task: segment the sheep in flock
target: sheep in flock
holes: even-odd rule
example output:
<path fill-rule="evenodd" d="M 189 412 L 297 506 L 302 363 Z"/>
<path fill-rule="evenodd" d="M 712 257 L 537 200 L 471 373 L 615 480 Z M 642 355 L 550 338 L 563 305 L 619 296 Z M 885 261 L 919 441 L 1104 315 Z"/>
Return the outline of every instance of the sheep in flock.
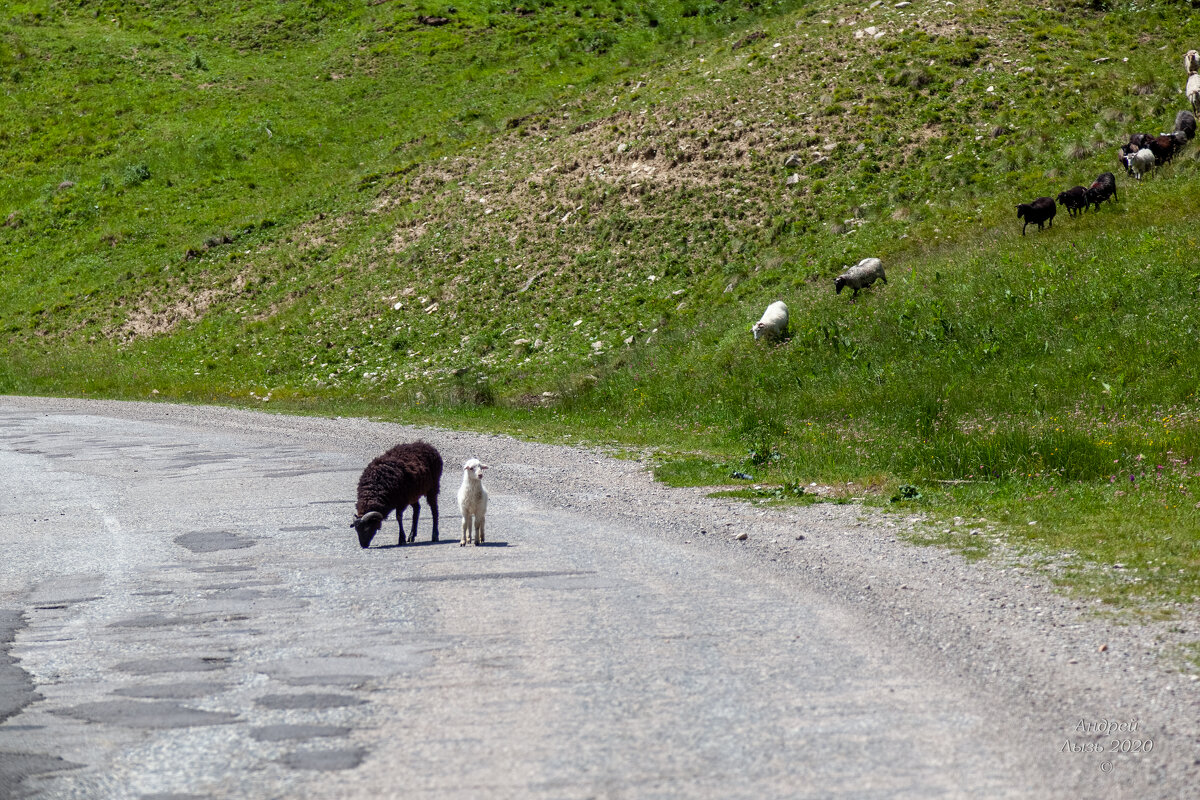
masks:
<path fill-rule="evenodd" d="M 1057 202 L 1067 208 L 1070 216 L 1075 216 L 1076 213 L 1086 208 L 1089 204 L 1087 198 L 1087 190 L 1082 186 L 1075 186 L 1057 194 Z"/>
<path fill-rule="evenodd" d="M 1086 190 L 1087 205 L 1094 205 L 1095 210 L 1099 211 L 1100 203 L 1106 200 L 1112 200 L 1114 203 L 1117 199 L 1115 176 L 1110 172 L 1105 172 L 1098 176 L 1096 180 Z"/>
<path fill-rule="evenodd" d="M 1043 230 L 1043 226 L 1048 224 L 1052 228 L 1052 222 L 1057 210 L 1054 199 L 1049 197 L 1039 197 L 1028 203 L 1023 203 L 1016 205 L 1018 219 L 1023 219 L 1022 235 L 1024 236 L 1027 225 L 1037 223 L 1039 231 Z"/>
<path fill-rule="evenodd" d="M 789 317 L 787 304 L 782 301 L 775 301 L 769 305 L 758 322 L 750 328 L 755 340 L 763 338 L 779 340 L 786 336 L 788 327 Z"/>
<path fill-rule="evenodd" d="M 1170 162 L 1179 148 L 1179 144 L 1175 137 L 1170 135 L 1160 135 L 1150 139 L 1144 149 L 1150 150 L 1155 157 L 1156 165 L 1159 166 Z M 1186 137 L 1182 137 L 1186 143 Z"/>
<path fill-rule="evenodd" d="M 1152 170 L 1155 165 L 1155 158 L 1153 153 L 1147 149 L 1143 149 L 1125 156 L 1125 162 L 1129 171 L 1140 181 L 1144 175 Z"/>
<path fill-rule="evenodd" d="M 1194 139 L 1196 131 L 1196 118 L 1192 111 L 1180 110 L 1176 117 L 1174 127 L 1174 132 L 1183 132 L 1188 140 Z"/>
<path fill-rule="evenodd" d="M 868 287 L 878 279 L 887 285 L 887 278 L 881 260 L 877 258 L 864 258 L 854 266 L 848 269 L 835 279 L 835 293 L 840 293 L 843 288 L 851 288 L 854 292 L 853 296 L 857 296 L 859 290 Z"/>

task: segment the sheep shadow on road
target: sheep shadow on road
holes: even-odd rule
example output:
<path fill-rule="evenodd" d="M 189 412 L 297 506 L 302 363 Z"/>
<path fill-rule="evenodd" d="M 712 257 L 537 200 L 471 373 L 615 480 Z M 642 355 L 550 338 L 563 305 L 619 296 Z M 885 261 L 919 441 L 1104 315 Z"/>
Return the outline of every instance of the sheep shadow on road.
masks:
<path fill-rule="evenodd" d="M 458 544 L 458 539 L 441 539 L 438 541 L 431 541 L 427 539 L 411 542 L 386 544 L 368 548 L 369 549 L 396 549 L 412 547 L 419 547 Z"/>
<path fill-rule="evenodd" d="M 419 547 L 445 545 L 459 545 L 459 539 L 441 539 L 436 542 L 427 540 L 412 542 L 407 542 L 403 544 L 396 543 L 376 546 L 367 549 L 374 549 L 378 550 L 387 549 L 397 549 L 411 547 Z M 482 548 L 496 548 L 507 547 L 510 545 L 505 541 L 491 541 L 474 546 Z"/>

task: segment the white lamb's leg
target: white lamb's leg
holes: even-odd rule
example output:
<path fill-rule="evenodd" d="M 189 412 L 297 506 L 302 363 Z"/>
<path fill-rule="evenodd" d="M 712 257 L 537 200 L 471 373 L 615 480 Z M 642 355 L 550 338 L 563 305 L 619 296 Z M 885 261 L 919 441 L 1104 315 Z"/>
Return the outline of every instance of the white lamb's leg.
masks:
<path fill-rule="evenodd" d="M 468 542 L 470 521 L 470 518 L 468 514 L 464 513 L 462 519 L 462 532 L 460 540 L 460 546 L 466 546 Z"/>
<path fill-rule="evenodd" d="M 485 518 L 481 515 L 476 517 L 476 544 L 480 545 L 484 543 L 484 524 Z"/>

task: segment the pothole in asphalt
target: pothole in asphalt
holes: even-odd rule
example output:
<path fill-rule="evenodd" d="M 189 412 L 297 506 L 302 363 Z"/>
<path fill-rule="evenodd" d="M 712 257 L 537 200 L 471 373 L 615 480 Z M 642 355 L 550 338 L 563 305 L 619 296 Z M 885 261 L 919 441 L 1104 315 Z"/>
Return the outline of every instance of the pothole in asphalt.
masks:
<path fill-rule="evenodd" d="M 117 689 L 112 693 L 124 697 L 154 699 L 185 699 L 209 696 L 223 692 L 227 688 L 225 684 L 217 682 L 199 681 L 185 682 L 158 685 L 127 687 Z"/>
<path fill-rule="evenodd" d="M 195 553 L 206 553 L 224 550 L 249 548 L 256 544 L 253 540 L 239 535 L 233 532 L 221 530 L 210 530 L 208 531 L 195 531 L 175 537 L 175 542 Z"/>
<path fill-rule="evenodd" d="M 185 457 L 177 458 L 172 460 L 170 466 L 181 470 L 185 470 L 200 466 L 211 464 L 217 464 L 234 461 L 235 459 L 225 455 L 215 454 L 196 453 Z"/>
<path fill-rule="evenodd" d="M 283 694 L 265 695 L 257 700 L 256 704 L 264 708 L 279 710 L 314 710 L 345 707 L 363 704 L 367 701 L 352 696 L 328 693 L 303 693 L 301 694 Z"/>
<path fill-rule="evenodd" d="M 353 769 L 359 766 L 366 756 L 366 750 L 361 748 L 340 750 L 296 752 L 284 755 L 278 761 L 291 769 L 306 770 L 333 771 Z"/>
<path fill-rule="evenodd" d="M 218 594 L 210 598 L 198 601 L 187 606 L 187 610 L 199 617 L 208 614 L 218 614 L 221 621 L 242 621 L 253 618 L 246 611 L 255 616 L 263 613 L 280 611 L 287 612 L 295 612 L 310 606 L 310 601 L 275 594 L 244 598 L 223 596 Z"/>
<path fill-rule="evenodd" d="M 95 723 L 113 724 L 128 727 L 148 729 L 165 729 L 227 724 L 239 721 L 238 715 L 222 712 L 213 712 L 190 708 L 171 702 L 141 702 L 130 700 L 115 700 L 83 704 L 66 709 L 54 710 L 55 714 Z"/>
<path fill-rule="evenodd" d="M 225 669 L 229 664 L 229 657 L 202 656 L 200 657 L 177 657 L 158 659 L 143 659 L 119 663 L 114 669 L 133 674 L 143 675 L 180 672 L 201 672 Z"/>
<path fill-rule="evenodd" d="M 339 737 L 348 735 L 352 730 L 346 727 L 326 725 L 280 724 L 256 728 L 251 731 L 251 737 L 257 741 L 264 742 L 273 742 L 331 737 Z"/>
<path fill-rule="evenodd" d="M 595 574 L 595 571 L 522 571 L 518 572 L 472 573 L 405 577 L 404 581 L 408 583 L 425 582 L 442 582 L 482 580 L 526 579 L 548 577 L 559 577 L 589 575 Z"/>
<path fill-rule="evenodd" d="M 212 615 L 171 615 L 146 614 L 111 622 L 107 627 L 118 628 L 156 628 L 201 625 L 220 620 L 228 620 L 228 617 Z"/>
<path fill-rule="evenodd" d="M 196 587 L 200 591 L 219 591 L 224 592 L 232 590 L 260 587 L 272 587 L 280 585 L 283 581 L 276 579 L 270 580 L 247 580 L 237 581 L 221 584 L 212 584 Z"/>
<path fill-rule="evenodd" d="M 359 470 L 319 468 L 314 468 L 310 469 L 303 469 L 281 470 L 266 472 L 262 473 L 263 477 L 270 478 L 278 478 L 301 477 L 314 475 L 344 473 L 355 473 Z"/>
<path fill-rule="evenodd" d="M 104 598 L 101 596 L 89 596 L 57 601 L 49 601 L 45 603 L 38 604 L 34 606 L 34 610 L 61 610 L 69 608 L 73 604 L 96 601 Z"/>
<path fill-rule="evenodd" d="M 265 670 L 271 677 L 293 686 L 321 686 L 356 687 L 370 680 L 417 672 L 427 667 L 431 660 L 430 655 L 413 649 L 390 654 L 385 658 L 373 658 L 356 655 L 300 658 L 290 659 L 268 666 Z"/>
<path fill-rule="evenodd" d="M 7 791 L 15 791 L 24 779 L 34 776 L 60 771 L 81 768 L 82 764 L 70 762 L 56 756 L 34 753 L 0 752 L 0 790 L 5 790 L 4 797 L 15 796 L 23 796 L 15 793 L 10 796 Z"/>

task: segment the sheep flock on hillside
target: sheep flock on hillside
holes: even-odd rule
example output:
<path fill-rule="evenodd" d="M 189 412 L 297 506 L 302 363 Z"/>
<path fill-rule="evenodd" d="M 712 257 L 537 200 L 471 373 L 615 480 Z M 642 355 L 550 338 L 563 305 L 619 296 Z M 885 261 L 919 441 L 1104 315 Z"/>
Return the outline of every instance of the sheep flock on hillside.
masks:
<path fill-rule="evenodd" d="M 1155 169 L 1169 163 L 1196 135 L 1197 122 L 1196 114 L 1200 112 L 1200 51 L 1192 49 L 1184 54 L 1184 68 L 1187 77 L 1184 92 L 1192 110 L 1178 110 L 1172 131 L 1157 134 L 1133 133 L 1119 149 L 1118 158 L 1127 175 L 1140 181 Z M 1016 205 L 1017 216 L 1022 222 L 1022 236 L 1030 224 L 1036 224 L 1039 231 L 1052 227 L 1059 205 L 1065 207 L 1069 216 L 1075 217 L 1090 209 L 1098 212 L 1105 201 L 1115 203 L 1119 200 L 1115 175 L 1111 172 L 1103 172 L 1087 187 L 1079 185 L 1063 190 L 1055 196 L 1043 196 Z M 882 263 L 879 258 L 863 258 L 857 265 L 847 268 L 835 280 L 835 294 L 847 287 L 854 289 L 854 296 L 878 279 L 886 284 Z M 781 340 L 787 336 L 787 306 L 781 301 L 774 301 L 751 330 L 755 339 Z"/>
<path fill-rule="evenodd" d="M 1169 163 L 1196 136 L 1196 113 L 1200 111 L 1200 51 L 1190 50 L 1183 56 L 1186 76 L 1185 94 L 1193 110 L 1181 110 L 1177 113 L 1172 131 L 1157 134 L 1133 133 L 1119 149 L 1118 158 L 1127 175 L 1140 181 L 1155 169 Z M 1101 201 L 1109 200 L 1115 202 L 1117 198 L 1115 176 L 1107 171 L 1101 175 L 1087 188 L 1076 186 L 1057 194 L 1057 203 L 1066 207 L 1071 217 L 1090 207 L 1099 210 Z M 1037 223 L 1039 231 L 1050 226 L 1056 210 L 1055 199 L 1048 197 L 1040 197 L 1030 202 L 1017 204 L 1017 217 L 1023 219 L 1022 234 L 1030 223 Z"/>

